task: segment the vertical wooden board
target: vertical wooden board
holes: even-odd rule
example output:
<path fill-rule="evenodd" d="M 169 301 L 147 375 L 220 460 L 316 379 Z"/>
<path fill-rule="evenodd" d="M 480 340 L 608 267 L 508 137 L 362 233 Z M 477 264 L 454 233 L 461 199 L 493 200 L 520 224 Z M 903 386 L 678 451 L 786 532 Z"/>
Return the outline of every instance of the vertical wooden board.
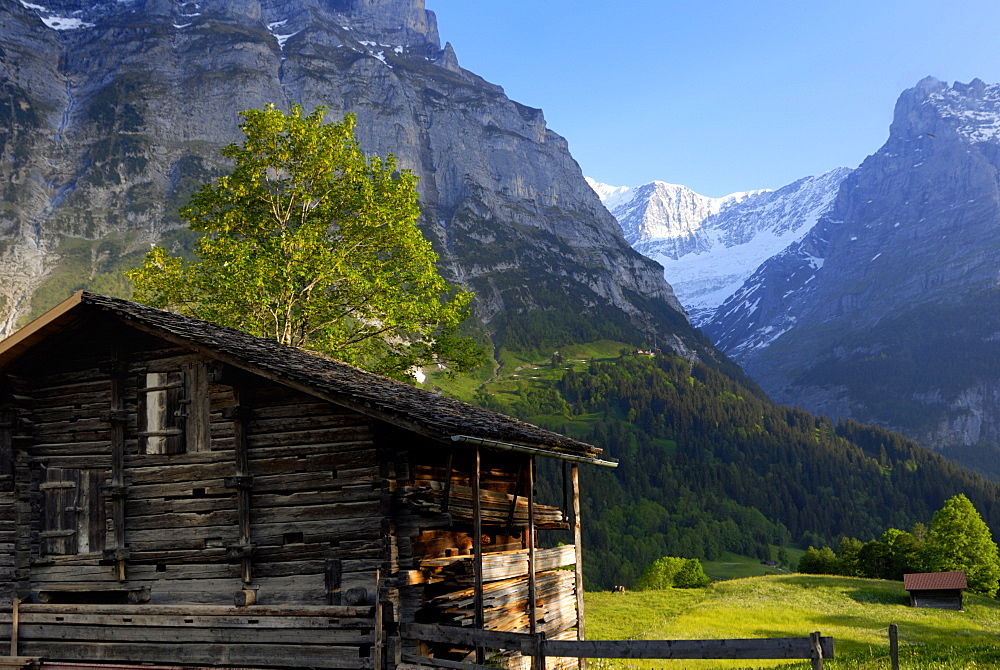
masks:
<path fill-rule="evenodd" d="M 185 424 L 186 442 L 186 448 L 188 452 L 208 451 L 211 446 L 209 385 L 206 365 L 200 362 L 185 365 L 182 369 L 185 380 L 186 389 L 187 415 Z"/>
<path fill-rule="evenodd" d="M 102 490 L 105 480 L 105 471 L 101 469 L 89 469 L 81 472 L 81 485 L 78 497 L 78 504 L 82 511 L 78 520 L 77 528 L 80 544 L 79 549 L 81 553 L 103 551 L 105 546 L 106 526 L 105 504 Z"/>
<path fill-rule="evenodd" d="M 2 490 L 13 490 L 14 459 L 13 444 L 13 435 L 16 429 L 16 412 L 12 409 L 0 409 L 0 477 L 5 478 Z"/>
<path fill-rule="evenodd" d="M 45 469 L 45 480 L 42 486 L 43 512 L 41 528 L 42 532 L 42 551 L 46 554 L 64 555 L 77 553 L 77 501 L 80 484 L 80 471 L 50 467 Z"/>

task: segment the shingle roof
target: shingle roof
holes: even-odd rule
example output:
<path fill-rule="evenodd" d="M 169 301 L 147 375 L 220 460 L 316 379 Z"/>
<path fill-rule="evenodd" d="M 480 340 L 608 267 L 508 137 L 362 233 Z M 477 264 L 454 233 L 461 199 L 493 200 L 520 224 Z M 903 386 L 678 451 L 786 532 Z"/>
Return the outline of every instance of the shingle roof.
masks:
<path fill-rule="evenodd" d="M 963 589 L 967 588 L 967 581 L 964 571 L 955 571 L 951 572 L 925 573 L 904 574 L 904 589 L 908 591 L 935 590 L 944 590 Z"/>
<path fill-rule="evenodd" d="M 31 337 L 38 339 L 53 331 L 57 320 L 82 310 L 96 309 L 112 313 L 126 321 L 141 325 L 190 344 L 240 367 L 256 372 L 263 372 L 330 397 L 341 399 L 360 411 L 405 424 L 413 424 L 440 438 L 462 435 L 541 448 L 557 456 L 561 454 L 598 459 L 601 449 L 510 417 L 372 373 L 320 355 L 287 346 L 237 330 L 159 310 L 128 301 L 81 291 L 25 328 L 25 334 L 16 333 L 0 345 L 0 354 L 11 355 L 31 344 Z"/>

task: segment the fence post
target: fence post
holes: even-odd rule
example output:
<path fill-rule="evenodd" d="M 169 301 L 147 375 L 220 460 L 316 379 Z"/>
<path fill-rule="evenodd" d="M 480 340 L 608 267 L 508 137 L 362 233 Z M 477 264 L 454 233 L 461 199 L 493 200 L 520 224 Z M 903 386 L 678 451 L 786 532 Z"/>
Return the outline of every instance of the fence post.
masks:
<path fill-rule="evenodd" d="M 823 656 L 820 637 L 821 637 L 820 632 L 815 632 L 809 635 L 812 648 L 812 670 L 823 670 Z"/>
<path fill-rule="evenodd" d="M 12 601 L 12 618 L 11 629 L 10 652 L 10 656 L 18 656 L 19 616 L 19 607 L 21 600 L 15 597 Z"/>
<path fill-rule="evenodd" d="M 546 658 L 545 654 L 546 634 L 543 630 L 534 635 L 535 639 L 534 650 L 532 662 L 532 670 L 545 670 Z"/>
<path fill-rule="evenodd" d="M 894 623 L 889 625 L 889 634 L 890 650 L 891 666 L 892 670 L 899 670 L 899 658 L 898 635 L 898 626 Z"/>

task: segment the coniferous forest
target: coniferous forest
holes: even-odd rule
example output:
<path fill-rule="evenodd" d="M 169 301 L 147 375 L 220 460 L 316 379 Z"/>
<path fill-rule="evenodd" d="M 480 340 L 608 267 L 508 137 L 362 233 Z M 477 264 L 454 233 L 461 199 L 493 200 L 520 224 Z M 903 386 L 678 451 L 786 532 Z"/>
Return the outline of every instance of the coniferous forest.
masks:
<path fill-rule="evenodd" d="M 1000 528 L 999 486 L 890 431 L 851 422 L 837 422 L 774 403 L 711 368 L 676 357 L 624 355 L 616 360 L 591 361 L 588 366 L 566 369 L 552 381 L 536 382 L 506 401 L 501 393 L 478 393 L 478 402 L 603 446 L 606 456 L 621 460 L 618 469 L 581 467 L 584 506 L 590 516 L 584 520 L 588 588 L 608 588 L 616 584 L 633 585 L 649 564 L 665 555 L 714 560 L 726 551 L 772 559 L 780 546 L 834 545 L 840 537 L 875 539 L 888 527 L 906 528 L 930 518 L 946 499 L 961 492 L 968 496 L 990 527 Z M 554 470 L 542 474 L 543 495 L 559 497 L 560 473 Z"/>

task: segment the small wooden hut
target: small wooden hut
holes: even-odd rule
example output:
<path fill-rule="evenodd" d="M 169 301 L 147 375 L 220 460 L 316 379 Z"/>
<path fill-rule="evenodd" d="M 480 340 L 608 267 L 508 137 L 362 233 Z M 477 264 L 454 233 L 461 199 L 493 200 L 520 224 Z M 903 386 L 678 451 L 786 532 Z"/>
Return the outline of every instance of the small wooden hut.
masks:
<path fill-rule="evenodd" d="M 911 607 L 963 610 L 963 591 L 967 586 L 965 571 L 955 571 L 951 572 L 925 573 L 904 574 L 904 587 L 909 593 Z"/>
<path fill-rule="evenodd" d="M 79 292 L 0 344 L 0 607 L 0 637 L 9 656 L 56 662 L 281 668 L 392 668 L 407 663 L 450 667 L 472 658 L 468 645 L 409 641 L 400 636 L 401 623 L 419 623 L 547 634 L 550 639 L 583 638 L 578 463 L 610 465 L 595 447 L 519 421 L 261 338 L 117 299 Z M 570 510 L 538 504 L 533 498 L 536 456 L 564 460 Z M 550 549 L 536 547 L 536 529 L 573 528 L 576 544 Z M 495 662 L 516 667 L 527 660 L 512 654 Z"/>

